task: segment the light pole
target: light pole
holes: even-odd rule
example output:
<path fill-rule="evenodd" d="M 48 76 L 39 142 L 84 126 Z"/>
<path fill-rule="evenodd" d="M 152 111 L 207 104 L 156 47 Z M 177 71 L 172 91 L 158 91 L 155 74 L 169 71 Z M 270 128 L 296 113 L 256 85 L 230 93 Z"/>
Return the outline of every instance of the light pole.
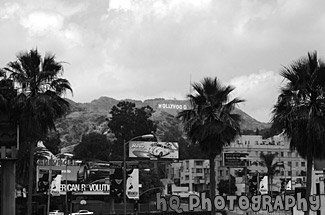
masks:
<path fill-rule="evenodd" d="M 122 214 L 126 215 L 126 205 L 127 207 L 126 200 L 126 145 L 130 143 L 132 141 L 139 138 L 147 139 L 156 138 L 155 135 L 151 134 L 147 134 L 145 135 L 137 136 L 133 138 L 126 142 L 125 143 L 125 139 L 123 145 L 123 193 L 124 213 Z"/>

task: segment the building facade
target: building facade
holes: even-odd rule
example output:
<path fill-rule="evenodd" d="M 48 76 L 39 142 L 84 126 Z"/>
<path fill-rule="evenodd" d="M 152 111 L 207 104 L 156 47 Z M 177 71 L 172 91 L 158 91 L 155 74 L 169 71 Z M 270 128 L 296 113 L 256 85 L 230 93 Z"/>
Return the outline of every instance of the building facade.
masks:
<path fill-rule="evenodd" d="M 306 171 L 306 161 L 300 157 L 296 151 L 291 151 L 290 148 L 289 143 L 284 136 L 280 134 L 264 140 L 261 135 L 245 135 L 239 136 L 236 140 L 225 146 L 223 152 L 234 153 L 247 153 L 249 158 L 248 166 L 247 168 L 253 173 L 259 172 L 263 174 L 267 172 L 267 168 L 260 164 L 262 161 L 259 154 L 277 153 L 277 155 L 273 162 L 283 163 L 283 167 L 279 168 L 279 174 L 275 175 L 272 190 L 280 190 L 281 183 L 281 179 L 292 180 L 292 187 L 299 186 L 304 186 Z M 169 174 L 173 181 L 177 182 L 178 186 L 188 186 L 190 191 L 195 191 L 199 192 L 204 190 L 208 190 L 209 184 L 209 161 L 201 159 L 192 159 L 188 160 L 183 160 L 176 163 L 172 163 L 169 170 Z M 226 180 L 229 178 L 229 174 L 236 176 L 236 171 L 242 170 L 244 168 L 226 168 L 223 163 L 222 155 L 218 155 L 215 160 L 216 164 L 216 180 L 217 184 L 221 180 Z M 237 184 L 245 183 L 244 180 L 237 180 Z"/>

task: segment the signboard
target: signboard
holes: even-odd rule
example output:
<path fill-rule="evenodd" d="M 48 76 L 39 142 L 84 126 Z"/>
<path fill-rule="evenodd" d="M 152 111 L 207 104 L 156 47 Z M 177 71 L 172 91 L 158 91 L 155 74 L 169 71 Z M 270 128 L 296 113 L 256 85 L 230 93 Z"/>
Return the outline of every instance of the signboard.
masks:
<path fill-rule="evenodd" d="M 62 175 L 57 175 L 54 179 L 51 184 L 51 189 L 50 191 L 51 195 L 55 196 L 59 196 L 60 194 L 61 188 L 60 190 L 61 186 L 61 179 Z"/>
<path fill-rule="evenodd" d="M 165 103 L 161 104 L 158 104 L 158 108 L 161 109 L 159 108 L 164 109 L 173 109 L 180 110 L 184 110 L 188 109 L 187 106 L 188 105 L 182 104 L 172 104 Z"/>
<path fill-rule="evenodd" d="M 259 190 L 262 195 L 264 195 L 268 193 L 268 176 L 264 176 L 262 180 L 260 181 L 260 185 Z"/>
<path fill-rule="evenodd" d="M 224 166 L 229 167 L 237 168 L 241 167 L 245 167 L 245 163 L 248 162 L 243 159 L 244 158 L 246 157 L 250 154 L 246 153 L 232 153 L 224 152 L 223 155 L 223 160 Z"/>
<path fill-rule="evenodd" d="M 126 194 L 129 199 L 139 199 L 139 169 L 133 169 L 132 173 L 129 174 L 127 179 L 126 188 Z"/>
<path fill-rule="evenodd" d="M 56 196 L 61 195 L 66 195 L 66 191 L 71 191 L 78 195 L 109 195 L 113 198 L 123 198 L 123 166 L 123 162 L 119 161 L 113 161 L 109 162 L 101 161 L 90 161 L 79 163 L 73 160 L 57 159 L 52 159 L 50 160 L 39 160 L 37 163 L 37 191 L 41 193 L 47 193 L 49 189 L 52 195 Z M 127 189 L 127 194 L 129 198 L 134 199 L 138 198 L 139 194 L 139 178 L 138 161 L 126 161 Z M 50 174 L 52 178 L 48 178 Z"/>
<path fill-rule="evenodd" d="M 126 194 L 129 199 L 138 199 L 139 197 L 139 176 L 138 161 L 127 161 L 126 164 L 126 174 L 127 178 L 126 185 Z M 123 178 L 123 162 L 119 161 L 112 161 L 110 162 L 111 166 L 110 185 L 111 185 L 110 190 L 110 196 L 113 198 L 123 198 L 123 191 L 124 193 L 123 185 L 124 187 Z"/>
<path fill-rule="evenodd" d="M 178 143 L 176 142 L 155 142 L 145 141 L 147 142 L 139 141 L 131 141 L 129 144 L 129 157 L 134 158 L 149 158 L 174 159 L 178 159 L 179 157 L 179 150 Z"/>
<path fill-rule="evenodd" d="M 42 193 L 46 193 L 49 188 L 50 183 L 51 185 L 51 191 L 52 195 L 65 195 L 67 191 L 72 191 L 79 194 L 96 195 L 109 195 L 110 191 L 110 183 L 109 179 L 111 170 L 108 162 L 100 161 L 90 161 L 78 163 L 74 160 L 58 159 L 52 159 L 48 160 L 46 159 L 44 160 L 39 160 L 37 163 L 37 191 Z M 60 180 L 60 186 L 54 186 L 59 184 L 59 178 Z M 51 175 L 51 178 L 48 176 Z"/>

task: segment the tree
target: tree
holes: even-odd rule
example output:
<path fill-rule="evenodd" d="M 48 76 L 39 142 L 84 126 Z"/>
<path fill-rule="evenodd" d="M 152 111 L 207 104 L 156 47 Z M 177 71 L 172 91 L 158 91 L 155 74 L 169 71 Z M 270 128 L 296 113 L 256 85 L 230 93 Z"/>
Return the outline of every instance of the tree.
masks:
<path fill-rule="evenodd" d="M 160 180 L 156 172 L 157 171 L 147 171 L 153 169 L 153 164 L 145 161 L 143 161 L 139 163 L 139 181 L 142 186 L 140 192 L 140 201 L 143 202 L 149 202 L 153 200 L 151 199 L 155 199 L 156 195 L 159 191 L 159 188 L 163 188 L 163 184 Z"/>
<path fill-rule="evenodd" d="M 36 48 L 27 52 L 23 52 L 17 55 L 17 60 L 8 63 L 4 69 L 9 75 L 9 79 L 13 80 L 18 91 L 18 93 L 13 102 L 13 109 L 20 125 L 23 144 L 27 144 L 30 148 L 29 164 L 30 163 L 28 176 L 29 180 L 28 193 L 28 209 L 27 214 L 31 215 L 32 211 L 32 199 L 34 175 L 34 153 L 37 141 L 45 138 L 49 130 L 55 130 L 55 120 L 65 115 L 69 109 L 69 103 L 61 97 L 67 90 L 72 91 L 69 81 L 60 77 L 63 72 L 63 68 L 62 63 L 56 61 L 54 54 L 46 54 L 43 59 Z"/>
<path fill-rule="evenodd" d="M 277 157 L 278 153 L 275 153 L 265 154 L 262 152 L 260 153 L 261 163 L 260 161 L 261 166 L 263 166 L 267 168 L 267 175 L 269 180 L 268 181 L 268 189 L 272 194 L 273 177 L 280 172 L 278 169 L 279 167 L 278 162 L 274 162 L 274 158 Z"/>
<path fill-rule="evenodd" d="M 237 190 L 236 184 L 236 180 L 234 176 L 230 175 L 231 179 L 230 180 L 230 194 L 229 191 L 229 180 L 220 180 L 218 184 L 218 188 L 217 188 L 219 192 L 219 195 L 227 194 L 228 195 L 235 195 L 235 194 Z"/>
<path fill-rule="evenodd" d="M 156 126 L 154 122 L 150 119 L 154 110 L 149 106 L 145 106 L 140 108 L 136 108 L 134 103 L 129 102 L 125 101 L 120 101 L 117 105 L 112 107 L 111 112 L 110 110 L 111 117 L 108 122 L 108 126 L 115 136 L 116 140 L 112 147 L 112 151 L 110 159 L 113 160 L 122 160 L 123 156 L 123 147 L 124 141 L 128 141 L 133 138 L 142 135 L 154 133 L 156 132 Z"/>
<path fill-rule="evenodd" d="M 93 132 L 91 133 L 82 135 L 82 140 L 74 149 L 74 155 L 77 157 L 89 159 L 97 159 L 105 161 L 109 161 L 110 152 L 112 143 L 107 139 L 106 135 Z"/>
<path fill-rule="evenodd" d="M 240 115 L 233 113 L 235 106 L 239 103 L 244 101 L 237 98 L 235 98 L 229 101 L 229 97 L 234 88 L 230 86 L 222 86 L 222 85 L 217 78 L 206 78 L 200 83 L 193 83 L 194 94 L 189 94 L 188 97 L 191 103 L 191 109 L 181 111 L 178 116 L 183 121 L 186 134 L 193 144 L 199 144 L 202 151 L 208 155 L 210 166 L 210 192 L 211 196 L 215 196 L 215 191 L 216 187 L 215 180 L 215 157 L 220 154 L 225 144 L 235 140 L 236 136 L 240 133 Z M 211 214 L 215 214 L 215 209 L 213 206 Z"/>
<path fill-rule="evenodd" d="M 60 137 L 60 133 L 58 132 L 50 132 L 46 138 L 44 140 L 44 145 L 49 151 L 55 155 L 60 153 L 60 146 L 61 142 Z"/>
<path fill-rule="evenodd" d="M 303 57 L 294 62 L 290 66 L 282 68 L 280 75 L 284 78 L 285 84 L 281 87 L 281 91 L 272 112 L 273 116 L 272 121 L 274 126 L 282 128 L 289 140 L 291 149 L 295 149 L 301 157 L 307 160 L 307 175 L 306 198 L 309 198 L 311 191 L 312 164 L 314 159 L 324 157 L 325 127 L 325 102 L 324 98 L 325 80 L 325 65 L 323 61 L 317 58 L 317 52 L 309 53 L 307 57 Z M 309 204 L 307 213 L 305 214 L 309 214 Z"/>

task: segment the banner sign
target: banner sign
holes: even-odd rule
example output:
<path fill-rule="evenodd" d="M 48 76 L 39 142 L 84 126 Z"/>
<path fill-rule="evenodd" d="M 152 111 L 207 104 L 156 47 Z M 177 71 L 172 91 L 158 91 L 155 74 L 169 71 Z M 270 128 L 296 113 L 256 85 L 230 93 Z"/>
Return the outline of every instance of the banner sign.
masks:
<path fill-rule="evenodd" d="M 145 141 L 147 142 L 139 141 L 131 141 L 129 144 L 129 157 L 134 158 L 152 158 L 173 159 L 178 159 L 179 157 L 179 150 L 178 143 L 176 142 L 155 142 Z"/>
<path fill-rule="evenodd" d="M 62 175 L 57 175 L 54 179 L 51 184 L 51 189 L 50 191 L 51 195 L 55 196 L 59 196 L 60 194 L 61 188 L 60 190 L 61 186 L 61 179 Z"/>
<path fill-rule="evenodd" d="M 223 163 L 225 167 L 233 167 L 231 168 L 245 167 L 245 164 L 247 161 L 243 159 L 249 155 L 248 153 L 232 153 L 224 152 L 223 155 Z"/>
<path fill-rule="evenodd" d="M 259 190 L 262 195 L 267 194 L 268 192 L 268 176 L 264 176 L 262 180 L 260 182 Z"/>
<path fill-rule="evenodd" d="M 38 161 L 37 172 L 37 191 L 40 192 L 47 193 L 50 188 L 52 196 L 65 195 L 67 190 L 79 195 L 109 195 L 113 198 L 123 198 L 123 161 L 113 161 L 109 162 L 101 161 L 86 161 L 79 164 L 72 160 L 71 161 L 49 160 Z M 139 196 L 139 178 L 138 161 L 126 161 L 127 191 L 127 196 L 131 199 L 137 199 Z M 50 174 L 52 178 L 48 178 Z"/>
<path fill-rule="evenodd" d="M 133 169 L 132 173 L 129 174 L 127 179 L 126 188 L 126 194 L 129 199 L 139 199 L 139 169 Z"/>
<path fill-rule="evenodd" d="M 87 161 L 79 163 L 74 160 L 60 159 L 52 159 L 48 160 L 47 159 L 43 160 L 39 160 L 37 163 L 37 191 L 45 193 L 49 190 L 49 184 L 51 184 L 51 191 L 52 195 L 65 195 L 67 190 L 70 191 L 81 194 L 94 195 L 108 195 L 110 190 L 110 183 L 109 179 L 111 170 L 109 167 L 109 163 L 104 161 Z M 51 178 L 48 176 L 51 175 Z M 60 186 L 56 186 L 60 184 Z"/>

